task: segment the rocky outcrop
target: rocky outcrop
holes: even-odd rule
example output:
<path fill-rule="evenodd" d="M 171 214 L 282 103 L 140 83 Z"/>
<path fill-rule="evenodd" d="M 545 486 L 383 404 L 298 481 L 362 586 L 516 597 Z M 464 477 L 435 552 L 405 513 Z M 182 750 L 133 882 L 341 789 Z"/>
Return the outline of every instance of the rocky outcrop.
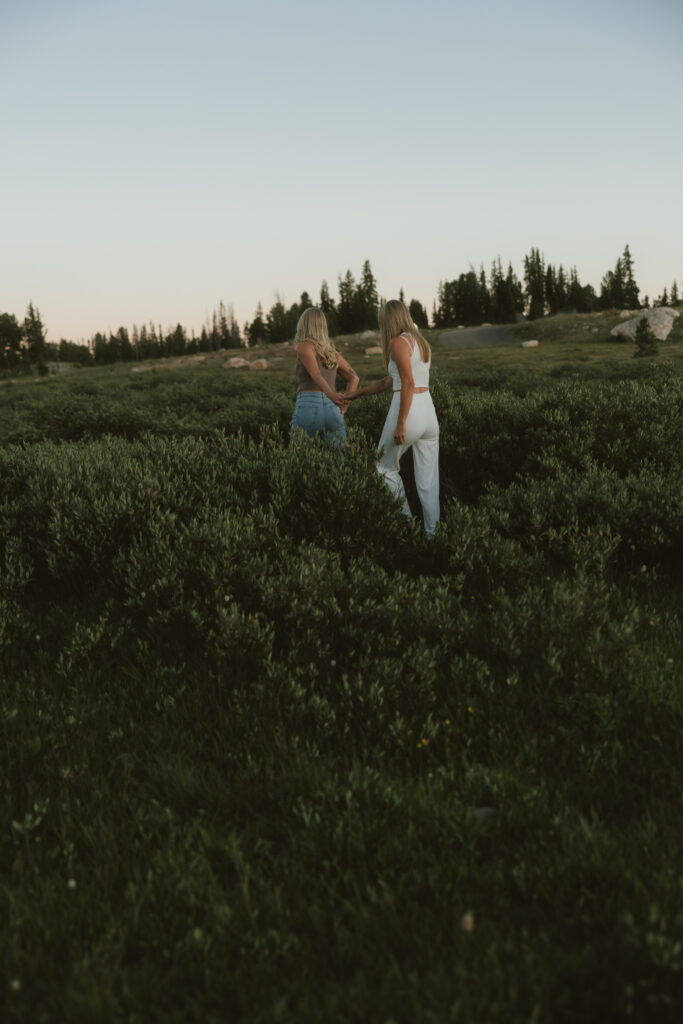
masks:
<path fill-rule="evenodd" d="M 645 318 L 657 339 L 663 341 L 667 338 L 673 326 L 674 320 L 680 315 L 677 311 L 669 307 L 657 307 L 650 310 L 639 311 L 633 318 L 617 325 L 610 332 L 613 337 L 626 341 L 633 341 L 641 319 Z"/>

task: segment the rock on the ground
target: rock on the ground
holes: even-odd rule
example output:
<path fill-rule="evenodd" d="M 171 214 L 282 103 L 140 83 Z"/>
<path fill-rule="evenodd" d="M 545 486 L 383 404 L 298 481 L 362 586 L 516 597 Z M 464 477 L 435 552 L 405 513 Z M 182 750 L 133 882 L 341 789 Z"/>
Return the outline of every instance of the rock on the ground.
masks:
<path fill-rule="evenodd" d="M 540 341 L 533 339 L 535 340 L 529 340 L 521 342 L 521 347 L 528 348 L 533 348 L 538 347 Z"/>
<path fill-rule="evenodd" d="M 365 355 L 370 355 L 383 354 L 383 350 L 381 346 L 373 346 L 364 349 Z"/>
<path fill-rule="evenodd" d="M 269 364 L 267 360 L 263 358 L 259 358 L 251 362 L 250 367 L 251 370 L 262 370 L 267 369 Z"/>
<path fill-rule="evenodd" d="M 223 368 L 238 368 L 245 367 L 249 365 L 249 361 L 242 357 L 232 357 L 223 362 Z"/>
<path fill-rule="evenodd" d="M 646 319 L 655 336 L 659 340 L 666 340 L 673 326 L 674 320 L 680 315 L 677 311 L 669 307 L 657 307 L 650 310 L 639 311 L 634 318 L 617 325 L 610 332 L 612 336 L 625 340 L 634 340 L 637 329 L 642 318 Z"/>

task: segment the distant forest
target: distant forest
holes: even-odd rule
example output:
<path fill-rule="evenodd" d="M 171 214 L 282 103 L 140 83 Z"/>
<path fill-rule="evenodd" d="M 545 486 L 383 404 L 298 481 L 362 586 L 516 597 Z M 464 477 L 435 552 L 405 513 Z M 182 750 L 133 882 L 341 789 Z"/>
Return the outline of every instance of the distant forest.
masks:
<path fill-rule="evenodd" d="M 39 310 L 30 303 L 22 322 L 10 313 L 0 313 L 0 370 L 13 371 L 35 368 L 47 373 L 47 362 L 55 361 L 88 365 L 135 361 L 287 341 L 293 338 L 300 313 L 315 303 L 305 290 L 298 301 L 287 308 L 280 295 L 266 313 L 259 302 L 252 320 L 239 327 L 232 307 L 221 302 L 198 336 L 180 324 L 165 332 L 156 324 L 120 328 L 114 333 L 96 333 L 86 344 L 70 341 L 48 342 Z M 490 323 L 509 323 L 523 318 L 533 319 L 568 311 L 580 313 L 611 309 L 650 308 L 649 296 L 640 299 L 628 244 L 612 269 L 602 279 L 599 296 L 590 284 L 581 284 L 576 270 L 547 263 L 538 249 L 532 248 L 523 261 L 523 280 L 518 278 L 510 263 L 504 272 L 500 257 L 493 261 L 488 277 L 482 265 L 478 272 L 472 267 L 451 281 L 440 281 L 430 317 L 421 302 L 413 297 L 407 303 L 416 326 L 442 328 Z M 338 277 L 338 298 L 331 297 L 326 280 L 322 282 L 317 305 L 325 312 L 331 336 L 377 329 L 377 310 L 381 301 L 369 260 L 364 262 L 358 282 L 349 269 Z M 669 291 L 665 288 L 652 305 L 677 304 L 680 298 L 676 281 Z"/>

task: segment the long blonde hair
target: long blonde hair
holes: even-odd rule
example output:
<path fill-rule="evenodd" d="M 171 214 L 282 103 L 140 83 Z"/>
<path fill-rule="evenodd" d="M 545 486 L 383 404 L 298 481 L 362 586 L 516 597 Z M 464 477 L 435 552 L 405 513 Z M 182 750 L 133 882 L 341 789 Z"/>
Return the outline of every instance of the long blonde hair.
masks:
<path fill-rule="evenodd" d="M 392 299 L 388 301 L 380 308 L 378 317 L 385 367 L 388 366 L 390 356 L 389 347 L 391 339 L 405 333 L 414 338 L 419 348 L 422 362 L 429 362 L 431 351 L 429 344 L 414 323 L 407 307 L 401 300 Z"/>
<path fill-rule="evenodd" d="M 310 342 L 326 368 L 330 369 L 337 366 L 339 357 L 333 343 L 329 338 L 326 319 L 324 313 L 316 307 L 310 307 L 303 312 L 298 320 L 295 338 L 295 344 L 305 341 Z"/>

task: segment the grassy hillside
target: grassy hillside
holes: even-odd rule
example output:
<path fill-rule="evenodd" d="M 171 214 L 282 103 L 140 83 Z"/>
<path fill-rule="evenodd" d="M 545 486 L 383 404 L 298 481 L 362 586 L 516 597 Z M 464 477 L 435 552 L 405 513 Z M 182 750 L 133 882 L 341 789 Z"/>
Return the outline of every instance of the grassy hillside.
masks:
<path fill-rule="evenodd" d="M 434 398 L 441 425 L 442 522 L 432 543 L 402 515 L 373 467 L 388 395 L 355 403 L 348 414 L 349 444 L 342 458 L 301 437 L 287 443 L 294 389 L 291 347 L 267 351 L 273 366 L 264 371 L 222 369 L 225 356 L 78 372 L 0 386 L 0 920 L 0 1016 L 7 1021 L 491 1022 L 678 1021 L 683 993 L 681 792 L 683 788 L 681 571 L 683 567 L 683 382 L 680 329 L 655 360 L 633 359 L 633 346 L 607 341 L 609 317 L 550 321 L 532 325 L 541 345 L 453 353 L 434 344 Z M 380 358 L 363 354 L 373 339 L 345 338 L 338 343 L 365 380 L 383 373 Z"/>

